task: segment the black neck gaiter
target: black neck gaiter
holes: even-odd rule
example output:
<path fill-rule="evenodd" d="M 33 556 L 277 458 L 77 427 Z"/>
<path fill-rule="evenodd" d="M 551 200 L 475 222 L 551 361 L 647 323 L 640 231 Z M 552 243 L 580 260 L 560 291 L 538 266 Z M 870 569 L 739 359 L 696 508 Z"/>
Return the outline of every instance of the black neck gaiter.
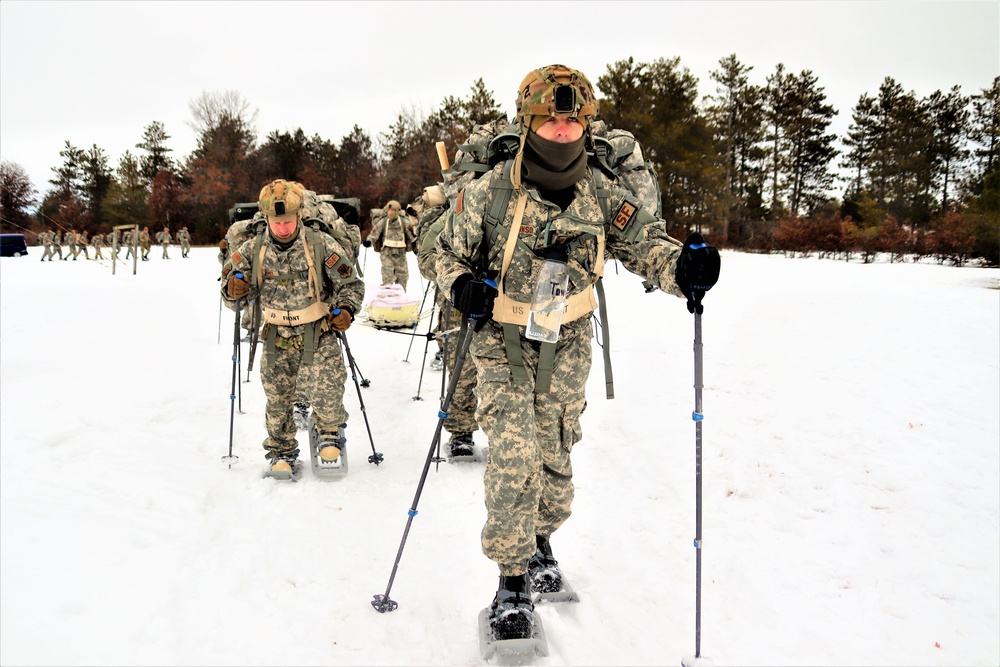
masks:
<path fill-rule="evenodd" d="M 571 186 L 582 178 L 586 170 L 587 158 L 584 146 L 585 136 L 572 143 L 558 143 L 541 138 L 533 131 L 528 131 L 522 165 L 522 177 L 525 182 L 530 182 L 546 190 L 561 190 Z"/>

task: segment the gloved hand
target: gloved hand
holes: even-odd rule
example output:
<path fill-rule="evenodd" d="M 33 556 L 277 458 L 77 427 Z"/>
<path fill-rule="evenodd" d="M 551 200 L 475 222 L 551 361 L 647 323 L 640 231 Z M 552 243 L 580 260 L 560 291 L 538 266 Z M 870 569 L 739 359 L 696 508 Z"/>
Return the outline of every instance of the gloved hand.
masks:
<path fill-rule="evenodd" d="M 223 239 L 219 241 L 219 248 L 224 251 L 228 249 L 228 243 L 226 239 Z"/>
<path fill-rule="evenodd" d="M 492 314 L 495 297 L 499 294 L 492 277 L 482 278 L 476 278 L 470 273 L 460 275 L 454 282 L 451 291 L 451 299 L 454 306 L 467 317 L 477 320 L 474 331 L 479 331 Z"/>
<path fill-rule="evenodd" d="M 243 298 L 248 294 L 250 285 L 242 273 L 233 273 L 229 278 L 227 282 L 227 292 L 232 299 L 239 299 Z"/>
<path fill-rule="evenodd" d="M 366 238 L 362 243 L 363 246 L 367 248 L 372 246 L 372 242 L 368 239 Z"/>
<path fill-rule="evenodd" d="M 337 308 L 330 314 L 329 319 L 330 324 L 335 331 L 340 332 L 346 331 L 350 326 L 352 322 L 352 316 L 350 310 L 343 306 Z"/>
<path fill-rule="evenodd" d="M 687 307 L 690 313 L 703 312 L 702 299 L 707 291 L 716 284 L 720 271 L 720 257 L 717 249 L 713 246 L 706 244 L 700 233 L 692 233 L 686 240 L 676 265 L 675 280 L 678 286 L 687 298 Z"/>

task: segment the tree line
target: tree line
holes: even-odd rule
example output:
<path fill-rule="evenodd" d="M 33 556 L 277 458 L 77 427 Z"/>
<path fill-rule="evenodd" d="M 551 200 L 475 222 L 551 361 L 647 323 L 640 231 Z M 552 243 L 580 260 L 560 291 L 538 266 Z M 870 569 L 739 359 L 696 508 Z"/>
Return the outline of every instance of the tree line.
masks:
<path fill-rule="evenodd" d="M 613 63 L 594 81 L 599 93 L 601 119 L 636 136 L 660 184 L 663 215 L 672 234 L 683 239 L 689 231 L 700 230 L 721 246 L 757 251 L 813 252 L 850 258 L 855 253 L 867 261 L 880 252 L 895 258 L 931 255 L 958 265 L 977 257 L 992 265 L 1000 264 L 1000 78 L 969 96 L 956 87 L 921 98 L 888 76 L 877 91 L 863 93 L 853 108 L 846 136 L 838 137 L 829 130 L 837 113 L 813 71 L 790 72 L 780 63 L 761 86 L 749 82 L 752 69 L 730 54 L 710 73 L 716 91 L 699 100 L 698 81 L 677 57 L 640 63 L 631 58 Z M 106 151 L 95 145 L 86 150 L 66 142 L 46 195 L 38 202 L 36 189 L 16 163 L 0 164 L 2 222 L 35 231 L 52 226 L 100 232 L 115 224 L 188 227 L 196 244 L 215 243 L 226 230 L 228 209 L 236 202 L 254 201 L 262 184 L 276 177 L 297 180 L 319 193 L 361 199 L 363 219 L 390 199 L 409 202 L 441 177 L 434 143 L 443 140 L 451 156 L 475 126 L 504 115 L 480 78 L 464 97 L 447 96 L 430 114 L 404 107 L 389 128 L 374 139 L 357 125 L 337 142 L 301 131 L 271 132 L 259 141 L 255 113 L 237 91 L 203 93 L 189 104 L 198 144 L 189 156 L 173 159 L 166 128 L 156 120 L 146 127 L 141 140 L 112 167 Z"/>

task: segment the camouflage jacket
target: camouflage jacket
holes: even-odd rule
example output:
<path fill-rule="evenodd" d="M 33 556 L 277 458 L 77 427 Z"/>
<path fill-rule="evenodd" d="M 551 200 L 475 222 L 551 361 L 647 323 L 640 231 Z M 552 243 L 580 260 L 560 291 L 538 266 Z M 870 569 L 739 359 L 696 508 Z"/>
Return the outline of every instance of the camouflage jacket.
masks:
<path fill-rule="evenodd" d="M 191 238 L 189 232 L 183 230 L 177 233 L 177 239 L 178 243 L 185 244 L 190 243 Z"/>
<path fill-rule="evenodd" d="M 588 290 L 604 272 L 598 256 L 600 239 L 604 240 L 604 259 L 611 257 L 620 260 L 628 270 L 643 277 L 664 291 L 681 296 L 674 279 L 675 265 L 683 244 L 665 234 L 665 221 L 644 210 L 637 197 L 616 180 L 604 183 L 610 190 L 606 218 L 597 195 L 597 186 L 593 173 L 589 170 L 575 185 L 575 196 L 565 211 L 545 200 L 531 183 L 526 185 L 526 208 L 518 229 L 514 230 L 518 237 L 509 267 L 503 278 L 502 288 L 506 296 L 523 303 L 530 303 L 539 271 L 543 263 L 540 251 L 551 245 L 562 244 L 567 247 L 568 297 Z M 504 228 L 491 247 L 484 248 L 485 229 L 484 220 L 485 210 L 491 199 L 491 183 L 500 177 L 503 166 L 501 162 L 489 173 L 465 187 L 447 216 L 437 243 L 437 283 L 449 295 L 453 282 L 464 273 L 481 274 L 485 252 L 486 268 L 500 274 L 508 230 L 513 221 L 517 193 L 512 194 L 501 224 Z M 589 330 L 589 319 L 581 318 L 572 329 L 577 333 Z"/>
<path fill-rule="evenodd" d="M 447 210 L 446 206 L 425 207 L 421 215 L 417 231 L 417 257 L 418 267 L 422 276 L 427 280 L 436 281 L 436 239 L 444 225 L 444 214 Z"/>
<path fill-rule="evenodd" d="M 254 274 L 254 264 L 259 258 L 253 255 L 256 237 L 248 239 L 232 252 L 222 271 L 221 294 L 228 306 L 234 309 L 235 301 L 228 296 L 227 283 L 230 272 L 234 270 L 242 272 L 251 283 L 248 298 L 252 300 L 258 299 L 265 309 L 292 311 L 305 308 L 314 302 L 314 292 L 309 283 L 309 273 L 304 241 L 307 231 L 304 227 L 293 243 L 283 251 L 275 243 L 269 233 L 263 232 L 264 257 L 261 284 L 258 288 L 251 278 Z M 363 300 L 365 287 L 352 266 L 352 258 L 342 246 L 330 236 L 317 232 L 310 234 L 310 245 L 316 240 L 324 244 L 322 255 L 327 260 L 315 266 L 320 283 L 321 300 L 330 306 L 331 311 L 337 307 L 347 307 L 353 313 L 359 312 Z M 278 335 L 286 338 L 303 334 L 305 325 L 278 328 Z"/>
<path fill-rule="evenodd" d="M 146 230 L 139 233 L 139 244 L 142 248 L 147 249 L 151 246 L 151 239 L 149 234 Z"/>
<path fill-rule="evenodd" d="M 369 238 L 371 239 L 376 252 L 381 252 L 383 247 L 395 247 L 409 250 L 414 248 L 415 238 L 407 223 L 407 216 L 399 213 L 395 219 L 390 220 L 388 216 L 380 217 L 374 225 Z"/>

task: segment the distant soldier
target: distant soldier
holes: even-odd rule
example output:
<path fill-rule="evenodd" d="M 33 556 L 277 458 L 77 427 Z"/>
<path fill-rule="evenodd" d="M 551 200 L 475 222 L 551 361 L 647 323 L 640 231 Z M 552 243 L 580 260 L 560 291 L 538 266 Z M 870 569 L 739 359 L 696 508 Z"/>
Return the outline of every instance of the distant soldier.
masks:
<path fill-rule="evenodd" d="M 68 246 L 69 252 L 72 256 L 73 261 L 76 261 L 79 254 L 80 253 L 79 246 L 78 236 L 75 230 L 70 230 L 65 233 L 63 239 L 64 243 Z"/>
<path fill-rule="evenodd" d="M 77 254 L 83 251 L 85 258 L 89 260 L 89 253 L 88 246 L 89 244 L 88 233 L 84 230 L 76 234 L 77 240 Z"/>
<path fill-rule="evenodd" d="M 99 233 L 94 235 L 91 239 L 90 243 L 94 247 L 95 251 L 95 259 L 105 259 L 101 251 L 102 247 L 106 244 L 104 238 L 102 234 Z"/>
<path fill-rule="evenodd" d="M 126 256 L 126 260 L 133 256 L 133 252 L 132 250 L 134 239 L 134 231 L 130 229 L 125 231 L 122 237 L 122 242 L 127 249 Z"/>
<path fill-rule="evenodd" d="M 151 244 L 152 240 L 149 233 L 148 227 L 144 227 L 142 231 L 139 234 L 139 244 L 141 251 L 141 261 L 148 261 L 151 248 Z"/>
<path fill-rule="evenodd" d="M 177 241 L 181 248 L 182 258 L 187 258 L 191 248 L 190 242 L 191 238 L 186 226 L 183 226 L 177 234 Z"/>
<path fill-rule="evenodd" d="M 58 231 L 54 231 L 50 233 L 50 262 L 57 252 L 60 260 L 64 260 L 64 258 L 61 247 L 61 238 Z"/>
<path fill-rule="evenodd" d="M 37 235 L 37 244 L 44 249 L 44 251 L 40 261 L 45 261 L 47 257 L 51 262 L 51 233 L 44 230 Z"/>
<path fill-rule="evenodd" d="M 165 226 L 161 232 L 156 233 L 156 239 L 161 245 L 163 253 L 162 256 L 163 259 L 169 259 L 168 252 L 168 247 L 172 240 L 169 228 Z"/>
<path fill-rule="evenodd" d="M 399 284 L 405 289 L 408 280 L 407 251 L 415 248 L 415 237 L 408 224 L 407 215 L 401 215 L 401 207 L 398 201 L 392 199 L 385 207 L 385 215 L 376 222 L 369 237 L 376 252 L 380 253 L 382 285 Z"/>

